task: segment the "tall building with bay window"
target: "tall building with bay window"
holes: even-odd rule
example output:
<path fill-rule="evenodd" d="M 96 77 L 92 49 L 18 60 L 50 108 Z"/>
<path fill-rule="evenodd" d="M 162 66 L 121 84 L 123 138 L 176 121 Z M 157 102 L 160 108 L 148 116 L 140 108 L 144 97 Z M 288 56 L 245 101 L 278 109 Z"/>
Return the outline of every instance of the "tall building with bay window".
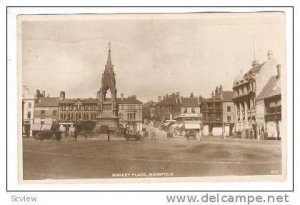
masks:
<path fill-rule="evenodd" d="M 260 63 L 256 60 L 252 61 L 252 66 L 244 75 L 241 70 L 240 74 L 235 77 L 233 85 L 233 89 L 234 93 L 233 100 L 235 108 L 235 124 L 234 122 L 236 136 L 241 138 L 252 139 L 260 139 L 259 131 L 264 129 L 264 122 L 263 115 L 261 110 L 257 109 L 257 98 L 269 80 L 271 76 L 277 75 L 278 68 L 280 70 L 280 65 L 273 59 L 273 53 L 270 49 L 267 54 L 267 61 Z"/>

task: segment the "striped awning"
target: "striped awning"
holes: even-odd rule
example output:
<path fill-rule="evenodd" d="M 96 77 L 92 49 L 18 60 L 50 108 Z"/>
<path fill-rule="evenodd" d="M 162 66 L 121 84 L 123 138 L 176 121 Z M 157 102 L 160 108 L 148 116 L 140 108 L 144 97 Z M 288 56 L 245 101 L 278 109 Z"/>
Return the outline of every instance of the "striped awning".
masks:
<path fill-rule="evenodd" d="M 52 125 L 50 124 L 43 124 L 41 128 L 41 131 L 49 131 L 50 130 Z"/>
<path fill-rule="evenodd" d="M 185 124 L 185 129 L 200 129 L 200 124 L 192 123 L 194 124 L 190 123 L 192 124 Z"/>

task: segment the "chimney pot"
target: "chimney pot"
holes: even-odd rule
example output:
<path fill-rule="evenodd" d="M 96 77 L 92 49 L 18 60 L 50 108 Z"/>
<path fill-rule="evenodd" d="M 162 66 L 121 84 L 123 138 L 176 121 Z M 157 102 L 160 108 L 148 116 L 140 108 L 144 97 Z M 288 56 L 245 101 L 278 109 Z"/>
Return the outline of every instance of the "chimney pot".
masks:
<path fill-rule="evenodd" d="M 277 67 L 277 78 L 280 78 L 281 76 L 281 64 L 278 64 Z"/>
<path fill-rule="evenodd" d="M 273 59 L 273 51 L 272 50 L 268 50 L 268 55 L 267 53 L 268 57 L 269 61 L 271 59 Z"/>
<path fill-rule="evenodd" d="M 65 98 L 65 91 L 61 91 L 60 94 L 60 100 L 64 100 Z"/>
<path fill-rule="evenodd" d="M 252 67 L 258 66 L 259 65 L 259 61 L 257 60 L 253 60 L 252 63 Z"/>

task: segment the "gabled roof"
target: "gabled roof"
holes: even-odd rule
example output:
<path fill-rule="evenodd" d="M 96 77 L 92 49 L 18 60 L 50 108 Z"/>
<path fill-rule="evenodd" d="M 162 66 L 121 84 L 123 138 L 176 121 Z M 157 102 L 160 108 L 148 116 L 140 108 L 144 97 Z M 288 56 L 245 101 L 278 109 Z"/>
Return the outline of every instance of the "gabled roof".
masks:
<path fill-rule="evenodd" d="M 189 97 L 191 98 L 186 97 L 182 97 L 181 99 L 181 103 L 182 107 L 199 107 L 199 102 L 197 97 Z"/>
<path fill-rule="evenodd" d="M 260 100 L 271 97 L 271 96 L 280 95 L 281 93 L 280 85 L 279 87 L 278 84 L 280 83 L 280 79 L 275 76 L 271 76 L 269 80 L 264 87 L 260 93 L 257 97 L 257 100 Z"/>
<path fill-rule="evenodd" d="M 232 101 L 232 100 L 234 93 L 233 91 L 222 91 L 223 98 L 222 101 L 224 102 L 228 102 Z"/>
<path fill-rule="evenodd" d="M 245 74 L 241 74 L 241 73 L 236 76 L 234 80 L 234 85 L 240 83 L 240 81 L 245 80 L 243 81 L 247 80 L 246 81 L 250 79 L 253 75 L 254 74 L 255 74 L 259 73 L 261 69 L 265 63 L 264 61 L 263 63 L 252 66 Z"/>
<path fill-rule="evenodd" d="M 59 104 L 73 104 L 77 102 L 78 101 L 79 101 L 85 104 L 95 104 L 99 101 L 95 98 L 66 98 L 68 99 L 59 100 Z"/>
<path fill-rule="evenodd" d="M 69 99 L 60 100 L 59 103 L 62 104 L 73 104 L 77 102 L 78 100 L 83 103 L 86 104 L 94 104 L 98 103 L 98 99 L 94 98 L 82 98 L 84 99 L 76 98 L 67 98 Z M 128 97 L 130 98 L 126 98 L 120 99 L 122 98 L 117 98 L 117 103 L 120 104 L 141 104 L 143 103 L 135 98 Z M 107 100 L 110 100 L 110 98 L 107 98 Z"/>
<path fill-rule="evenodd" d="M 174 96 L 170 95 L 172 96 L 170 96 L 155 104 L 154 106 L 160 105 L 163 106 L 169 106 L 176 105 L 177 103 L 176 98 L 178 97 Z"/>
<path fill-rule="evenodd" d="M 117 98 L 117 103 L 120 104 L 143 104 L 142 102 L 135 98 L 131 97 L 127 98 L 120 99 L 122 98 Z"/>
<path fill-rule="evenodd" d="M 221 102 L 223 101 L 219 98 L 202 98 L 201 102 L 204 102 L 202 103 L 207 102 Z"/>
<path fill-rule="evenodd" d="M 244 78 L 247 78 L 249 75 L 258 73 L 258 71 L 259 73 L 261 69 L 265 63 L 265 62 L 262 63 L 254 66 L 250 69 L 244 74 Z"/>
<path fill-rule="evenodd" d="M 59 97 L 42 97 L 44 98 L 39 98 L 37 104 L 36 103 L 35 107 L 58 107 L 59 105 Z"/>

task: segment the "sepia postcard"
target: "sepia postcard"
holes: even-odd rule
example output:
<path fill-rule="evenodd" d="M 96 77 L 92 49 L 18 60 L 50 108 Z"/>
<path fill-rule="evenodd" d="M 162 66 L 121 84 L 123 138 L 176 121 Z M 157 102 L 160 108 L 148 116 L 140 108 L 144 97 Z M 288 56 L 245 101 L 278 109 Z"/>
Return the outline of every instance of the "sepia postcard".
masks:
<path fill-rule="evenodd" d="M 285 12 L 204 13 L 142 14 L 115 14 L 19 15 L 17 21 L 18 121 L 18 170 L 20 183 L 55 183 L 146 182 L 229 181 L 286 181 L 286 141 L 288 137 L 286 133 L 286 59 Z"/>

